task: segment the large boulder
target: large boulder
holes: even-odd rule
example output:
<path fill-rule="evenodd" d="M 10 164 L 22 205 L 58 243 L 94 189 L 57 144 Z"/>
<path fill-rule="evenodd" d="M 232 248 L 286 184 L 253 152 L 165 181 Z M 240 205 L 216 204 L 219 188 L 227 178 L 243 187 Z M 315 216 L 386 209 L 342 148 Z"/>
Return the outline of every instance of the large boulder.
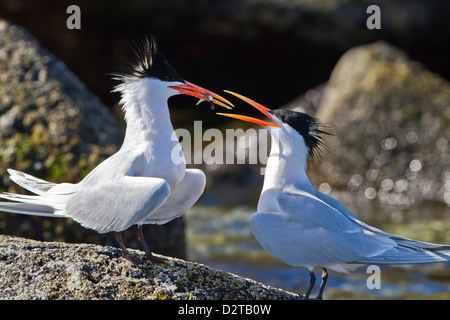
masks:
<path fill-rule="evenodd" d="M 404 52 L 384 42 L 378 42 L 349 50 L 338 62 L 327 85 L 322 102 L 316 115 L 322 122 L 328 123 L 336 135 L 327 139 L 330 153 L 324 152 L 320 162 L 312 171 L 314 179 L 320 189 L 358 208 L 362 215 L 369 215 L 383 217 L 383 212 L 390 213 L 388 217 L 405 218 L 417 218 L 417 214 L 424 218 L 450 206 L 450 84 L 438 75 L 429 71 L 419 63 L 410 60 Z"/>

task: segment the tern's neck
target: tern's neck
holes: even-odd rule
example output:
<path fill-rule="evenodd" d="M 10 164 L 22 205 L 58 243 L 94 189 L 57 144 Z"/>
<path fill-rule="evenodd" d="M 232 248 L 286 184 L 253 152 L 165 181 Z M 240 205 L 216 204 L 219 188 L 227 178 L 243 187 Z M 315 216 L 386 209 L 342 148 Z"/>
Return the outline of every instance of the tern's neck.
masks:
<path fill-rule="evenodd" d="M 166 89 L 161 86 L 155 85 L 151 79 L 138 79 L 131 82 L 123 84 L 121 89 L 122 95 L 122 100 L 127 126 L 123 145 L 129 147 L 148 141 L 167 141 L 173 133 L 173 127 L 170 120 L 170 115 L 167 103 L 169 96 Z"/>
<path fill-rule="evenodd" d="M 271 134 L 272 138 L 271 149 L 265 172 L 265 176 L 263 190 L 274 189 L 280 191 L 290 186 L 294 186 L 300 189 L 311 192 L 314 188 L 310 182 L 306 174 L 308 155 L 308 150 L 304 143 L 302 138 L 298 135 L 298 141 L 291 141 L 292 137 L 285 135 L 279 131 L 276 131 Z"/>
<path fill-rule="evenodd" d="M 315 189 L 310 182 L 306 174 L 308 151 L 301 137 L 294 137 L 296 141 L 292 141 L 293 136 L 283 134 L 278 128 L 277 130 L 271 130 L 271 150 L 266 167 L 263 187 L 257 208 L 258 212 L 280 212 L 279 201 L 279 194 L 299 190 L 314 194 Z"/>

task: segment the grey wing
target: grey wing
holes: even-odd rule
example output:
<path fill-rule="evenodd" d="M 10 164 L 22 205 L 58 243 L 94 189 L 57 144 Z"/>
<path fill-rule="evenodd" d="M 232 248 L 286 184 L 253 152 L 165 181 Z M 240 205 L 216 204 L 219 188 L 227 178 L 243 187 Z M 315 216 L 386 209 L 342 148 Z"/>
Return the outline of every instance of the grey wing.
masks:
<path fill-rule="evenodd" d="M 277 197 L 281 213 L 269 212 L 258 212 L 252 216 L 251 223 L 255 236 L 265 249 L 281 260 L 291 265 L 311 267 L 316 266 L 323 266 L 339 271 L 346 271 L 338 265 L 355 262 L 362 257 L 375 256 L 379 255 L 395 246 L 397 242 L 384 235 L 379 235 L 370 230 L 366 229 L 345 215 L 316 197 L 307 193 L 291 194 L 282 193 Z"/>
<path fill-rule="evenodd" d="M 164 179 L 147 177 L 134 177 L 126 176 L 121 179 L 115 180 L 104 183 L 97 184 L 91 187 L 81 189 L 68 200 L 64 214 L 72 218 L 87 228 L 91 228 L 100 232 L 105 232 L 114 231 L 119 232 L 124 230 L 132 225 L 142 223 L 145 218 L 159 208 L 166 200 L 170 193 L 170 188 L 168 184 Z"/>
<path fill-rule="evenodd" d="M 195 169 L 186 169 L 184 179 L 179 183 L 175 189 L 171 190 L 171 194 L 163 205 L 153 214 L 146 219 L 144 223 L 162 224 L 182 215 L 193 206 L 202 194 L 204 190 L 206 182 L 205 174 L 201 170 Z"/>
<path fill-rule="evenodd" d="M 278 198 L 281 213 L 256 213 L 252 218 L 252 228 L 257 238 L 266 249 L 279 259 L 293 265 L 306 266 L 321 266 L 344 272 L 349 269 L 348 264 L 369 264 L 373 263 L 384 264 L 422 263 L 445 261 L 450 260 L 450 246 L 421 242 L 391 235 L 366 224 L 347 212 L 340 210 L 309 193 L 299 192 L 295 194 L 281 194 Z"/>
<path fill-rule="evenodd" d="M 355 216 L 344 206 L 337 200 L 318 192 L 317 191 L 317 196 L 329 205 L 333 207 L 345 216 L 350 220 L 358 225 L 365 230 L 377 235 L 379 238 L 388 239 L 395 241 L 395 246 L 390 249 L 385 251 L 381 254 L 362 257 L 351 263 L 380 264 L 399 264 L 422 263 L 428 263 L 446 261 L 450 261 L 450 245 L 437 244 L 424 242 L 410 239 L 389 234 L 379 229 L 369 225 L 361 221 Z"/>

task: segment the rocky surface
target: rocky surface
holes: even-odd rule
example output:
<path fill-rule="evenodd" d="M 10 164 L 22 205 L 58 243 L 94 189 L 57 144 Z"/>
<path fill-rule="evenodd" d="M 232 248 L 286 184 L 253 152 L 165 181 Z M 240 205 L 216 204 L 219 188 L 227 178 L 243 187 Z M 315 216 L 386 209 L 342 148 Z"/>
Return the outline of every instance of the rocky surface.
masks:
<path fill-rule="evenodd" d="M 42 242 L 15 237 L 0 235 L 0 299 L 75 299 L 79 300 L 90 299 L 194 299 L 299 299 L 298 295 L 258 283 L 227 272 L 215 270 L 203 265 L 165 256 L 166 262 L 161 264 L 146 263 L 139 265 L 133 265 L 122 257 L 121 250 L 116 248 L 85 244 L 70 244 L 58 242 Z M 132 250 L 133 255 L 144 257 L 143 252 Z"/>
<path fill-rule="evenodd" d="M 9 180 L 6 169 L 13 168 L 52 182 L 78 182 L 100 162 L 115 152 L 122 142 L 124 127 L 86 86 L 83 82 L 52 54 L 45 49 L 26 30 L 0 18 L 0 191 L 17 192 L 25 192 Z M 0 213 L 0 233 L 20 235 L 36 239 L 72 241 L 103 241 L 107 244 L 110 238 L 104 237 L 83 228 L 69 219 L 49 219 Z M 184 219 L 176 219 L 170 224 L 163 226 L 150 226 L 146 228 L 146 237 L 156 251 L 179 257 L 184 257 Z M 134 245 L 131 239 L 137 243 L 135 232 L 130 237 L 129 245 Z"/>

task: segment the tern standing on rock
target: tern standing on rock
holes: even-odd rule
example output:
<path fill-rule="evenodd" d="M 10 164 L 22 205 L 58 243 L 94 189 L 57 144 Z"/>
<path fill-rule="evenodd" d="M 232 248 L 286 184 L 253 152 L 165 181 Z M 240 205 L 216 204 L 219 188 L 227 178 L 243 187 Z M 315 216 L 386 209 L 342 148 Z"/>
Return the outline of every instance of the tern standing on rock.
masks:
<path fill-rule="evenodd" d="M 262 246 L 275 257 L 292 266 L 300 266 L 308 268 L 310 275 L 310 284 L 304 298 L 308 299 L 315 283 L 314 267 L 322 267 L 322 281 L 317 299 L 322 299 L 329 269 L 339 272 L 349 272 L 363 264 L 412 264 L 450 261 L 450 245 L 434 244 L 407 239 L 386 233 L 361 221 L 338 201 L 316 190 L 307 177 L 306 171 L 309 160 L 318 155 L 320 147 L 324 145 L 322 135 L 328 133 L 316 119 L 304 113 L 287 110 L 271 110 L 244 96 L 228 91 L 255 107 L 275 123 L 271 123 L 242 115 L 226 114 L 222 115 L 260 124 L 268 128 L 272 138 L 271 149 L 265 172 L 265 178 L 256 213 L 251 217 L 251 225 L 253 233 Z"/>
<path fill-rule="evenodd" d="M 120 233 L 133 225 L 138 225 L 138 238 L 145 251 L 148 260 L 155 262 L 161 260 L 152 255 L 143 237 L 142 228 L 144 224 L 163 224 L 184 214 L 196 202 L 203 192 L 205 185 L 205 174 L 199 169 L 186 169 L 186 161 L 172 161 L 171 156 L 174 149 L 182 153 L 181 146 L 175 136 L 168 108 L 168 98 L 178 94 L 186 94 L 229 108 L 231 104 L 227 100 L 212 92 L 185 81 L 171 66 L 162 53 L 158 51 L 155 38 L 146 38 L 137 42 L 134 49 L 134 55 L 115 77 L 122 82 L 114 90 L 121 93 L 121 103 L 125 112 L 126 130 L 124 141 L 118 152 L 101 163 L 77 184 L 67 183 L 57 184 L 45 181 L 15 170 L 9 169 L 10 179 L 36 195 L 25 195 L 2 193 L 0 197 L 15 202 L 0 202 L 0 211 L 50 217 L 65 217 L 72 218 L 86 228 L 94 229 L 100 233 L 114 232 L 126 259 L 136 263 L 141 262 L 129 254 L 124 245 Z"/>

